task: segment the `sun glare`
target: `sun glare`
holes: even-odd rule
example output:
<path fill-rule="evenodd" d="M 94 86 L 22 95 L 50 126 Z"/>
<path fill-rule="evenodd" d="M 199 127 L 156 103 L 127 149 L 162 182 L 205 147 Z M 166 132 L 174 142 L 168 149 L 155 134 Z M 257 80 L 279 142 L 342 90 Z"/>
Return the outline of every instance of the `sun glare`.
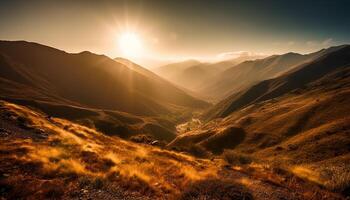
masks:
<path fill-rule="evenodd" d="M 118 40 L 118 44 L 123 56 L 127 57 L 132 58 L 140 57 L 142 52 L 142 45 L 139 37 L 136 33 L 130 32 L 126 32 L 122 34 L 121 34 Z"/>

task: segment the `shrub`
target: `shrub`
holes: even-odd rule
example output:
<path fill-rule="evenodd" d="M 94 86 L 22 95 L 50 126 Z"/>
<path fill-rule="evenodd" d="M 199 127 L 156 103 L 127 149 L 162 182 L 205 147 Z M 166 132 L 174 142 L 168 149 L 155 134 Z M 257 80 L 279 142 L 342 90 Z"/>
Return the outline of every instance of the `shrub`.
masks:
<path fill-rule="evenodd" d="M 199 145 L 195 144 L 193 145 L 191 145 L 187 151 L 187 152 L 196 157 L 203 158 L 208 158 L 210 155 L 210 153 L 203 147 Z"/>
<path fill-rule="evenodd" d="M 232 150 L 225 150 L 222 155 L 222 157 L 227 163 L 232 164 L 239 165 L 243 165 L 250 164 L 252 161 L 252 157 L 246 154 L 236 152 Z"/>

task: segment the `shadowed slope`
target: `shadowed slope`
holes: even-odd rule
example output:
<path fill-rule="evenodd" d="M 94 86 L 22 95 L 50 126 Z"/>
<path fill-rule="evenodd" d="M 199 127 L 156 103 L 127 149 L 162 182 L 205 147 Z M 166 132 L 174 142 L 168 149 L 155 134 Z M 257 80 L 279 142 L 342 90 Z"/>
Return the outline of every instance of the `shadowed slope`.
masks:
<path fill-rule="evenodd" d="M 236 93 L 264 80 L 274 78 L 294 68 L 303 63 L 310 62 L 315 59 L 321 56 L 337 50 L 344 46 L 337 46 L 326 49 L 323 49 L 319 51 L 309 54 L 301 55 L 303 54 L 292 53 L 292 52 L 280 55 L 274 55 L 266 58 L 253 60 L 249 60 L 232 66 L 226 70 L 217 74 L 211 81 L 205 82 L 199 89 L 199 93 L 205 93 L 211 95 L 217 99 L 217 100 L 221 100 L 226 97 L 234 93 Z"/>
<path fill-rule="evenodd" d="M 350 46 L 345 46 L 338 50 L 324 55 L 312 62 L 303 64 L 299 66 L 295 69 L 280 76 L 274 79 L 263 81 L 249 88 L 238 93 L 234 94 L 223 101 L 209 111 L 207 116 L 214 117 L 223 117 L 227 116 L 234 111 L 242 108 L 248 105 L 277 97 L 287 93 L 293 90 L 302 88 L 306 86 L 306 84 L 310 83 L 340 68 L 350 65 Z"/>
<path fill-rule="evenodd" d="M 110 135 L 117 135 L 124 138 L 128 138 L 136 134 L 149 134 L 159 140 L 170 140 L 174 138 L 174 124 L 168 119 L 176 113 L 201 108 L 208 104 L 192 97 L 167 81 L 140 66 L 125 60 L 117 62 L 105 56 L 86 52 L 72 54 L 39 44 L 20 41 L 0 41 L 0 98 L 12 102 L 37 108 L 50 115 L 77 121 L 98 129 Z M 137 123 L 133 122 L 132 118 L 137 119 Z"/>
<path fill-rule="evenodd" d="M 134 70 L 105 56 L 97 55 L 88 52 L 84 52 L 77 54 L 69 54 L 59 50 L 34 43 L 22 42 L 12 42 L 2 41 L 0 44 L 0 52 L 2 55 L 2 61 L 8 64 L 1 67 L 3 78 L 13 81 L 22 80 L 20 83 L 30 87 L 46 95 L 57 96 L 77 103 L 84 106 L 103 109 L 114 109 L 131 113 L 149 115 L 169 112 L 173 106 L 188 107 L 198 107 L 206 105 L 204 102 L 194 99 L 182 91 L 163 80 L 157 76 L 146 76 L 139 71 Z M 7 77 L 6 71 L 11 70 L 17 73 L 16 78 Z M 24 97 L 28 99 L 31 97 Z"/>
<path fill-rule="evenodd" d="M 238 155 L 248 155 L 263 163 L 276 166 L 304 178 L 338 192 L 349 195 L 347 191 L 350 183 L 349 175 L 350 157 L 349 140 L 350 120 L 349 115 L 350 105 L 347 101 L 350 97 L 350 65 L 343 65 L 344 62 L 340 58 L 346 57 L 348 50 L 344 49 L 337 55 L 330 55 L 340 67 L 326 67 L 332 69 L 316 80 L 311 76 L 314 81 L 304 85 L 301 89 L 297 89 L 275 98 L 246 106 L 234 111 L 224 118 L 209 121 L 196 129 L 179 136 L 168 145 L 174 147 L 182 147 L 185 151 L 187 146 L 200 145 L 209 138 L 219 136 L 222 131 L 230 127 L 238 127 L 245 131 L 245 138 L 238 143 L 224 148 L 231 149 Z M 235 136 L 231 135 L 230 140 L 236 140 Z M 320 67 L 330 65 L 316 65 Z M 223 144 L 229 141 L 228 137 Z M 210 151 L 214 150 L 206 147 Z"/>

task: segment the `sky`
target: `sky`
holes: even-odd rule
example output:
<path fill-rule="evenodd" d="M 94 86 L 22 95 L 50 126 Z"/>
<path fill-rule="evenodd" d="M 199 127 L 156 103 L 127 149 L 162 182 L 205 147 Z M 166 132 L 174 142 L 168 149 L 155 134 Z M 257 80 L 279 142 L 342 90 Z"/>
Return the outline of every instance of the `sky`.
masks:
<path fill-rule="evenodd" d="M 23 40 L 36 42 L 74 53 L 85 51 L 89 51 L 99 54 L 104 54 L 112 58 L 117 57 L 126 57 L 149 67 L 170 61 L 191 58 L 207 60 L 219 58 L 223 55 L 236 55 L 240 52 L 248 52 L 265 55 L 280 54 L 290 52 L 307 53 L 331 46 L 350 43 L 350 1 L 344 0 L 326 0 L 300 1 L 268 0 L 262 1 L 244 0 L 240 1 L 208 0 L 149 0 L 139 1 L 135 0 L 95 1 L 87 0 L 63 1 L 39 1 L 35 0 L 27 1 L 19 1 L 15 0 L 7 1 L 1 0 L 0 5 L 0 40 Z"/>

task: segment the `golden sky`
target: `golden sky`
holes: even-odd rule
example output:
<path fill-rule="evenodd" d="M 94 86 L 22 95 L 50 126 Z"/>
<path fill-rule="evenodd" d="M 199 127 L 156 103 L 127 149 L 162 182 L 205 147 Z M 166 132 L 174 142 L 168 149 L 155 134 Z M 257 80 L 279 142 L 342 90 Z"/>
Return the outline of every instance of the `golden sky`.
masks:
<path fill-rule="evenodd" d="M 278 54 L 292 51 L 302 53 L 307 53 L 331 46 L 349 42 L 350 24 L 350 15 L 346 10 L 349 6 L 347 1 L 319 1 L 306 3 L 302 1 L 296 1 L 292 3 L 285 1 L 210 1 L 186 0 L 172 1 L 162 0 L 134 1 L 18 1 L 0 2 L 0 40 L 24 40 L 36 42 L 52 46 L 70 52 L 80 52 L 85 50 L 114 57 L 126 57 L 148 66 L 156 65 L 165 61 L 192 58 L 207 60 L 212 60 L 232 52 L 244 51 L 262 54 Z"/>

